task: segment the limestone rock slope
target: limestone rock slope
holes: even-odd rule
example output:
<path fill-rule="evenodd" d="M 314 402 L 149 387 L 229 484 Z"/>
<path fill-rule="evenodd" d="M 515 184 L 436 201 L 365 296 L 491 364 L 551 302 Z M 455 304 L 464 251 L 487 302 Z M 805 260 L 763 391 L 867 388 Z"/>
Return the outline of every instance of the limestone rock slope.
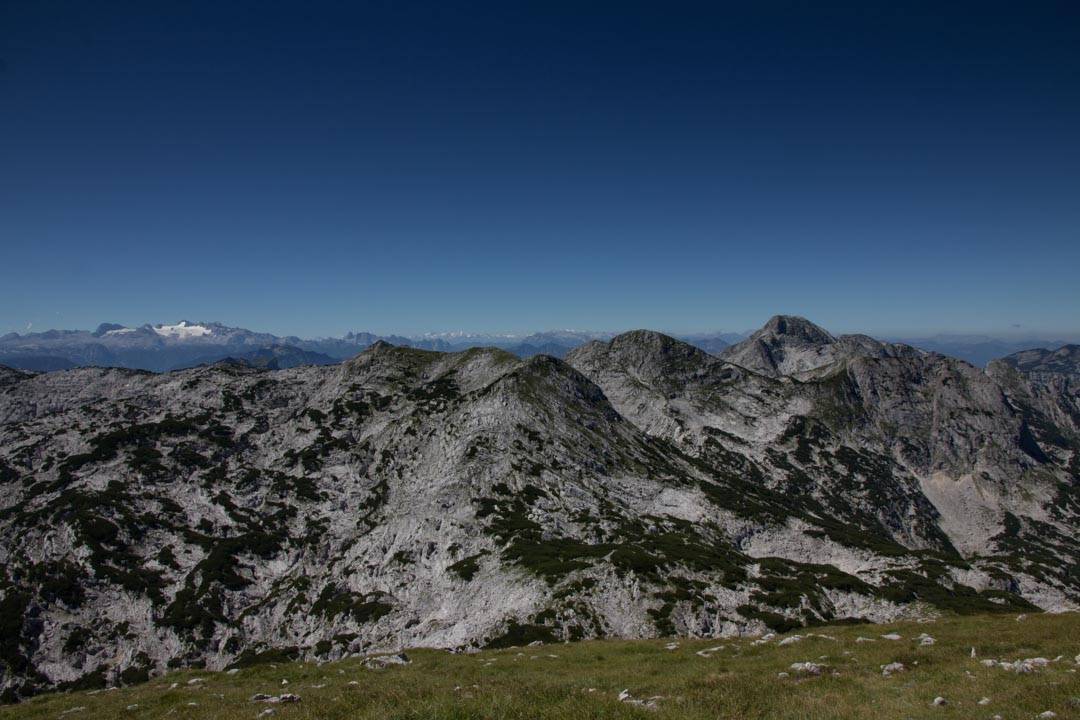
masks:
<path fill-rule="evenodd" d="M 1050 375 L 1058 375 L 1068 377 L 1074 380 L 1080 378 L 1080 345 L 1070 344 L 1054 350 L 1040 348 L 1018 352 L 1001 359 L 1004 364 L 1009 365 L 1028 376 L 1042 377 Z"/>
<path fill-rule="evenodd" d="M 859 357 L 918 357 L 924 352 L 903 344 L 885 343 L 865 335 L 843 335 L 835 337 L 820 327 L 801 317 L 777 315 L 773 317 L 759 330 L 743 341 L 724 349 L 720 354 L 723 359 L 758 373 L 774 376 L 793 376 L 809 373 L 846 358 Z"/>
<path fill-rule="evenodd" d="M 848 618 L 883 620 L 913 614 L 1076 607 L 1080 597 L 1077 427 L 1067 420 L 1068 402 L 1005 362 L 984 372 L 958 361 L 861 338 L 835 338 L 804 320 L 779 317 L 730 357 L 719 358 L 662 334 L 640 330 L 579 347 L 564 361 L 541 355 L 524 360 L 492 348 L 445 354 L 377 343 L 342 365 L 271 370 L 230 362 L 164 374 L 94 367 L 33 375 L 0 367 L 0 688 L 9 701 L 49 687 L 92 687 L 137 681 L 171 666 L 221 667 L 291 657 L 324 658 L 416 646 L 461 647 L 605 636 L 724 635 Z"/>

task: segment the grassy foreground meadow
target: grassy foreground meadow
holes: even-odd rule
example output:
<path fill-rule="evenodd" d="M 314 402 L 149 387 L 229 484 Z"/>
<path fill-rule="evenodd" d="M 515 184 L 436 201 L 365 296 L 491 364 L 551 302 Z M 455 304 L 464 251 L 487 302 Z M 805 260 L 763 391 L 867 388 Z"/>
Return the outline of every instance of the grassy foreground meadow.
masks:
<path fill-rule="evenodd" d="M 220 720 L 266 718 L 295 720 L 382 719 L 655 718 L 659 719 L 834 718 L 1035 718 L 1048 711 L 1058 718 L 1080 718 L 1080 613 L 938 618 L 923 622 L 808 628 L 762 642 L 759 638 L 625 641 L 606 640 L 491 650 L 469 655 L 436 650 L 408 651 L 412 664 L 369 670 L 358 657 L 331 663 L 265 664 L 234 672 L 177 671 L 128 688 L 41 696 L 18 705 L 0 707 L 0 720 L 43 718 L 162 718 Z M 984 660 L 1012 661 L 1045 657 L 1030 673 L 983 664 Z M 300 702 L 271 704 L 251 699 L 254 694 L 299 694 Z M 820 675 L 796 672 L 792 663 L 817 663 Z M 884 677 L 881 666 L 899 662 L 906 668 Z M 919 639 L 923 634 L 933 637 L 932 644 Z M 803 638 L 779 644 L 797 634 Z M 933 705 L 939 695 L 946 704 Z"/>

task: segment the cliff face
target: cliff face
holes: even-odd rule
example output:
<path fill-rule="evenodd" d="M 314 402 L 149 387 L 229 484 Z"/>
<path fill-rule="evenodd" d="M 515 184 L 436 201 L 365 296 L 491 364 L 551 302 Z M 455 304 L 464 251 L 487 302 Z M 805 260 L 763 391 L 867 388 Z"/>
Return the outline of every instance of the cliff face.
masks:
<path fill-rule="evenodd" d="M 447 354 L 376 344 L 343 365 L 270 371 L 229 363 L 157 375 L 125 370 L 82 369 L 35 375 L 0 369 L 0 618 L 0 682 L 8 700 L 51 686 L 135 681 L 172 663 L 215 666 L 290 655 L 321 658 L 418 645 L 450 647 L 541 639 L 753 632 L 848 616 L 876 620 L 936 611 L 1074 607 L 1080 602 L 1077 425 L 1066 421 L 1076 396 L 1005 363 L 984 372 L 958 361 L 861 338 L 839 340 L 801 319 L 786 319 L 772 331 L 768 367 L 738 364 L 750 345 L 720 359 L 659 333 L 636 332 L 577 348 L 563 361 L 541 355 L 524 361 L 493 349 Z"/>

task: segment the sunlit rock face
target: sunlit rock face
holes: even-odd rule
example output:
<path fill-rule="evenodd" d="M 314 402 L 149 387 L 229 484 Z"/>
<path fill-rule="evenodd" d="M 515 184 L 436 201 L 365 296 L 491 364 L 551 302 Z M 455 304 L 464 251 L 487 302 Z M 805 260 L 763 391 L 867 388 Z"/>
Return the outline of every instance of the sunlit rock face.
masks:
<path fill-rule="evenodd" d="M 718 358 L 660 333 L 638 331 L 577 347 L 564 361 L 542 355 L 525 360 L 492 348 L 445 354 L 377 343 L 342 365 L 269 370 L 233 362 L 162 374 L 114 369 L 78 369 L 36 375 L 0 368 L 0 686 L 9 701 L 55 685 L 88 687 L 136 681 L 171 666 L 233 664 L 288 657 L 327 658 L 416 646 L 455 647 L 605 636 L 714 635 L 761 632 L 850 617 L 879 620 L 937 612 L 1070 608 L 1080 602 L 1075 531 L 1080 503 L 1075 360 L 995 362 L 985 372 L 956 360 L 858 336 L 835 337 L 801 318 L 780 317 Z"/>

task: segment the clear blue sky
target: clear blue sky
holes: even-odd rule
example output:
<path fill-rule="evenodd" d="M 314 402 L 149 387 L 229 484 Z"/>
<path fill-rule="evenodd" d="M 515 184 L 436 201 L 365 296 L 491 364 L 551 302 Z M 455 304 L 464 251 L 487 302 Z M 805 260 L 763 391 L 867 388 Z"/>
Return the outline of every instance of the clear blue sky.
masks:
<path fill-rule="evenodd" d="M 307 337 L 363 328 L 379 332 L 653 327 L 676 331 L 751 328 L 777 312 L 802 314 L 836 331 L 1080 330 L 1080 3 L 1064 2 L 639 3 L 527 2 L 143 2 L 4 0 L 0 10 L 0 331 L 200 319 Z"/>

